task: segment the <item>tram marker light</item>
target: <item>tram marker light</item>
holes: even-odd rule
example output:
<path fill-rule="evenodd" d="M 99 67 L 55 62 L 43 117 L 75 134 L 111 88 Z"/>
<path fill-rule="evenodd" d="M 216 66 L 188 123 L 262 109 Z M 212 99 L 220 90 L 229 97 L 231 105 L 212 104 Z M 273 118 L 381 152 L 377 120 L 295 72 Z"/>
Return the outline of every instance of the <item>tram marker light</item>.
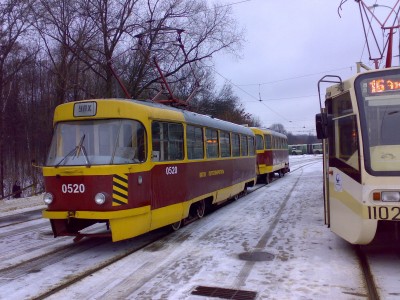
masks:
<path fill-rule="evenodd" d="M 373 200 L 376 201 L 380 201 L 381 200 L 381 196 L 380 192 L 374 192 L 373 195 Z"/>
<path fill-rule="evenodd" d="M 382 201 L 385 202 L 399 202 L 400 200 L 400 192 L 396 191 L 385 191 L 387 192 L 382 192 Z"/>

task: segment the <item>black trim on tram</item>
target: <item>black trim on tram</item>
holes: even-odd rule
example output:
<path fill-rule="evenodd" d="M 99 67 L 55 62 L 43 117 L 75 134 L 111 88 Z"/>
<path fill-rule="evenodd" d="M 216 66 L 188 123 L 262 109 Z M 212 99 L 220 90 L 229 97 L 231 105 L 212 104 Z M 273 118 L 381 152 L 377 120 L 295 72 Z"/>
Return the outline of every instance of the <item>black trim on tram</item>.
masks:
<path fill-rule="evenodd" d="M 339 159 L 335 157 L 330 157 L 329 160 L 329 167 L 334 167 L 338 169 L 347 175 L 351 178 L 355 180 L 356 182 L 361 183 L 361 172 L 358 170 L 350 166 Z"/>

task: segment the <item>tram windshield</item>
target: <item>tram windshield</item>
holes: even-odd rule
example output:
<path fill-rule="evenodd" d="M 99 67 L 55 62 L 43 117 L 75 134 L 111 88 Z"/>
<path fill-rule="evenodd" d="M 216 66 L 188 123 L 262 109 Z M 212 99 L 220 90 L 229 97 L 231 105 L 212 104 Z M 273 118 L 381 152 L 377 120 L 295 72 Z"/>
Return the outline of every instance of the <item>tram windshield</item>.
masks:
<path fill-rule="evenodd" d="M 91 120 L 60 122 L 56 125 L 46 165 L 51 166 L 56 166 L 72 165 L 77 166 L 82 165 L 87 166 L 96 165 L 119 164 L 130 164 L 143 162 L 146 158 L 146 140 L 144 127 L 140 122 L 132 120 L 112 119 L 114 120 Z"/>
<path fill-rule="evenodd" d="M 399 128 L 400 122 L 400 74 L 389 72 L 377 77 L 371 77 L 371 75 L 360 81 L 358 93 L 359 97 L 360 116 L 361 120 L 363 135 L 364 149 L 366 161 L 366 168 L 370 173 L 379 172 L 400 172 L 400 132 Z"/>

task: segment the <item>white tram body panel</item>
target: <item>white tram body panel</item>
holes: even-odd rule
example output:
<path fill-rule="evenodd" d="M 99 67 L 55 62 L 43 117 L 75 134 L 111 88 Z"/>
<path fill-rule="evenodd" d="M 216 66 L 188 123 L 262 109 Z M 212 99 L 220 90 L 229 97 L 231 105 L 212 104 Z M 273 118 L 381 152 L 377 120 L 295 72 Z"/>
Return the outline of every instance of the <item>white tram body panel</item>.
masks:
<path fill-rule="evenodd" d="M 335 233 L 352 244 L 368 244 L 374 239 L 378 226 L 378 222 L 396 222 L 400 220 L 400 68 L 393 69 L 375 70 L 359 74 L 348 80 L 327 89 L 325 108 L 321 110 L 321 115 L 325 114 L 323 123 L 326 127 L 319 136 L 324 139 L 324 190 L 325 222 L 331 229 Z"/>

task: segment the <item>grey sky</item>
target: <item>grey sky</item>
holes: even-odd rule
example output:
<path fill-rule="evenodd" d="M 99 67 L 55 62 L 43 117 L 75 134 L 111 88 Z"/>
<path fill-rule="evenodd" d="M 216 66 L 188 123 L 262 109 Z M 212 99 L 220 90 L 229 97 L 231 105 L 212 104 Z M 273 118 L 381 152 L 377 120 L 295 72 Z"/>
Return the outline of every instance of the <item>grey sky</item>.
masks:
<path fill-rule="evenodd" d="M 356 74 L 356 62 L 361 61 L 372 67 L 368 58 L 359 10 L 357 2 L 349 0 L 342 6 L 341 17 L 337 14 L 341 0 L 287 0 L 283 1 L 269 0 L 219 0 L 220 4 L 237 3 L 232 6 L 233 12 L 239 23 L 246 31 L 246 40 L 239 60 L 224 53 L 214 57 L 215 62 L 216 78 L 221 85 L 226 79 L 231 82 L 236 93 L 240 98 L 247 112 L 259 118 L 263 126 L 267 127 L 274 123 L 282 123 L 289 132 L 296 134 L 315 134 L 314 118 L 319 109 L 317 82 L 324 75 L 338 75 L 345 79 Z M 393 7 L 395 0 L 370 0 L 371 5 L 377 3 Z M 381 17 L 389 15 L 390 10 L 384 7 L 379 7 Z M 382 39 L 382 32 L 378 30 L 378 37 Z M 394 64 L 398 66 L 398 58 L 394 58 Z M 397 45 L 394 49 L 394 55 L 398 54 Z M 398 43 L 397 33 L 394 43 Z"/>

